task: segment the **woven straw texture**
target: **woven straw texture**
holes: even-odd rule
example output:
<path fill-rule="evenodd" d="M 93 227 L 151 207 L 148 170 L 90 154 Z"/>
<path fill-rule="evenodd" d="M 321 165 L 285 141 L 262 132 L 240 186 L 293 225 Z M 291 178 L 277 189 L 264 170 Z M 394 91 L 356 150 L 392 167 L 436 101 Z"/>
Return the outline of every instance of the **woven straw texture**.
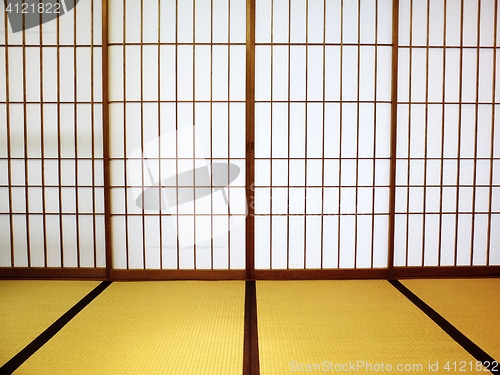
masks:
<path fill-rule="evenodd" d="M 65 281 L 17 280 L 0 280 L 0 366 L 4 364 L 20 351 L 100 283 L 89 281 Z"/>
<path fill-rule="evenodd" d="M 383 280 L 334 280 L 330 281 L 258 281 L 257 287 L 258 328 L 261 375 L 289 374 L 293 372 L 332 373 L 387 373 L 390 365 L 393 372 L 406 373 L 435 374 L 436 362 L 440 373 L 450 373 L 443 369 L 447 361 L 470 362 L 475 366 L 475 359 L 389 283 Z M 397 365 L 402 365 L 403 372 L 397 370 Z M 475 368 L 467 373 L 476 373 Z"/>
<path fill-rule="evenodd" d="M 98 375 L 153 374 L 241 374 L 243 359 L 244 311 L 244 281 L 168 281 L 164 282 L 145 282 L 113 283 L 18 369 L 15 374 L 37 375 L 78 374 Z"/>

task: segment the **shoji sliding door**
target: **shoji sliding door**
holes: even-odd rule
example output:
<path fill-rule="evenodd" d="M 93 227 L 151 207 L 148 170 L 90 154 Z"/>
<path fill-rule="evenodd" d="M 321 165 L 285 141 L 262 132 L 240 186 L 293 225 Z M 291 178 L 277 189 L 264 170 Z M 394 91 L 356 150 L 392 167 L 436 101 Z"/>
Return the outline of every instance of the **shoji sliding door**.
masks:
<path fill-rule="evenodd" d="M 105 266 L 102 108 L 101 45 L 101 2 L 97 0 L 80 1 L 77 5 L 68 0 L 59 4 L 59 17 L 40 25 L 23 30 L 13 29 L 15 10 L 1 12 L 0 21 L 0 267 L 68 267 L 93 268 Z M 17 26 L 23 27 L 22 19 L 18 18 Z M 105 275 L 101 272 L 93 275 Z"/>
<path fill-rule="evenodd" d="M 498 2 L 493 0 L 463 1 L 449 0 L 416 1 L 400 0 L 397 150 L 396 197 L 395 266 L 419 266 L 500 265 L 500 155 L 499 108 L 500 93 L 498 48 L 500 39 Z"/>
<path fill-rule="evenodd" d="M 255 269 L 292 269 L 379 268 L 387 267 L 388 248 L 391 101 L 392 0 L 371 1 L 256 0 L 255 91 Z"/>
<path fill-rule="evenodd" d="M 180 269 L 187 270 L 244 269 L 245 265 L 245 79 L 246 4 L 244 0 L 224 1 L 199 0 L 193 1 L 109 0 L 110 131 L 112 240 L 113 269 Z"/>

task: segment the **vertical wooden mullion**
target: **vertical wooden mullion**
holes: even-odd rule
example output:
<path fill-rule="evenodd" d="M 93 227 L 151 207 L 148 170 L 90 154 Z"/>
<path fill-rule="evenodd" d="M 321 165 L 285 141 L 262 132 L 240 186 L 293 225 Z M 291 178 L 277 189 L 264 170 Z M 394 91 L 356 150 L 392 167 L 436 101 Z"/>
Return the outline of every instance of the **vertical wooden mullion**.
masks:
<path fill-rule="evenodd" d="M 273 261 L 273 244 L 272 240 L 273 232 L 273 182 L 272 174 L 273 166 L 273 134 L 272 130 L 273 118 L 273 98 L 274 100 L 273 91 L 273 85 L 274 71 L 273 67 L 274 59 L 274 0 L 270 0 L 271 6 L 271 28 L 270 35 L 271 39 L 270 48 L 270 151 L 269 157 L 270 163 L 270 174 L 269 178 L 270 183 L 269 192 L 270 201 L 269 206 L 269 223 L 270 227 L 269 246 L 270 251 L 269 254 L 270 265 L 270 269 L 272 269 Z M 307 67 L 307 61 L 306 64 Z"/>
<path fill-rule="evenodd" d="M 91 99 L 90 97 L 91 123 L 91 156 L 92 174 L 91 178 L 92 190 L 92 209 L 93 251 L 93 267 L 97 267 L 97 236 L 96 231 L 97 227 L 96 222 L 96 203 L 95 168 L 95 122 L 94 118 L 95 114 L 95 105 L 94 82 L 94 1 L 92 0 L 90 4 L 91 7 L 90 14 L 91 23 L 90 36 L 91 41 L 90 46 L 90 91 Z"/>
<path fill-rule="evenodd" d="M 308 78 L 309 58 L 308 54 L 309 50 L 309 35 L 308 31 L 309 19 L 308 14 L 309 16 L 309 0 L 306 0 L 305 29 L 305 63 L 306 67 L 305 72 L 305 116 L 305 128 L 304 143 L 305 147 L 304 158 L 305 156 L 304 171 L 305 196 L 304 203 L 304 230 L 303 234 L 304 242 L 304 269 L 307 269 L 307 205 L 308 191 L 309 191 L 307 183 L 308 149 L 308 98 L 309 100 L 308 91 Z"/>
<path fill-rule="evenodd" d="M 322 60 L 322 74 L 323 78 L 322 85 L 322 133 L 323 137 L 322 148 L 322 172 L 321 195 L 321 200 L 320 237 L 320 268 L 323 269 L 324 251 L 324 207 L 325 177 L 325 147 L 326 143 L 325 132 L 325 116 L 326 86 L 325 76 L 326 74 L 326 6 L 327 2 L 324 0 L 323 3 L 323 38 L 322 53 L 323 51 Z"/>
<path fill-rule="evenodd" d="M 196 64 L 196 0 L 193 0 L 192 27 L 193 38 L 192 49 L 192 117 L 192 122 L 194 126 L 196 123 L 196 74 L 195 68 Z M 197 228 L 196 221 L 196 173 L 194 172 L 195 168 L 196 151 L 195 132 L 193 129 L 193 138 L 192 142 L 193 148 L 193 214 L 194 212 L 193 218 L 194 242 L 193 246 L 194 252 L 194 269 L 198 268 L 197 267 L 197 249 L 196 238 L 197 234 L 196 229 Z"/>
<path fill-rule="evenodd" d="M 102 97 L 103 155 L 104 199 L 104 219 L 105 253 L 106 277 L 109 281 L 111 277 L 111 269 L 113 268 L 112 237 L 111 197 L 110 184 L 111 175 L 110 162 L 110 142 L 109 109 L 109 88 L 108 43 L 108 0 L 102 0 L 102 33 L 101 37 L 102 51 Z"/>
<path fill-rule="evenodd" d="M 126 51 L 127 47 L 126 32 L 126 10 L 126 0 L 123 3 L 123 49 L 122 53 L 123 59 L 123 108 L 124 121 L 123 125 L 124 133 L 123 145 L 124 175 L 124 181 L 125 189 L 124 187 L 125 202 L 128 202 L 128 181 L 127 165 L 129 161 L 127 157 L 127 102 L 126 79 L 127 72 L 126 69 Z M 124 219 L 125 229 L 126 264 L 126 268 L 129 269 L 130 267 L 129 240 L 129 225 L 128 204 L 125 204 L 125 215 Z"/>
<path fill-rule="evenodd" d="M 391 85 L 391 122 L 390 145 L 390 178 L 389 205 L 388 246 L 388 277 L 393 279 L 394 271 L 395 230 L 395 214 L 396 192 L 396 173 L 397 129 L 398 90 L 398 85 L 399 33 L 399 0 L 392 0 L 392 63 L 391 72 L 392 76 Z"/>
<path fill-rule="evenodd" d="M 179 18 L 178 16 L 179 0 L 176 0 L 175 17 L 175 84 L 175 115 L 176 137 L 176 178 L 175 176 L 176 182 L 175 184 L 176 188 L 176 202 L 180 201 L 179 200 L 178 169 L 179 153 L 178 149 L 179 144 L 177 131 L 179 130 L 179 113 L 179 98 L 178 75 L 178 62 L 179 64 L 178 49 L 179 45 L 178 38 L 178 30 L 179 26 L 178 24 Z M 177 205 L 176 210 L 176 225 L 177 231 L 176 235 L 177 237 L 176 241 L 177 259 L 177 269 L 180 269 L 180 247 L 179 236 L 178 234 L 180 229 L 179 222 L 179 210 Z"/>
<path fill-rule="evenodd" d="M 478 113 L 479 105 L 478 107 L 479 95 L 479 70 L 480 42 L 480 37 L 481 7 L 481 2 L 482 1 L 478 0 L 477 5 L 478 9 L 477 24 L 477 38 L 476 61 L 476 80 L 475 101 L 474 146 L 473 180 L 472 195 L 472 212 L 471 235 L 471 241 L 470 246 L 471 250 L 470 255 L 470 266 L 473 266 L 474 248 L 475 220 L 476 212 L 476 196 L 477 158 L 477 147 L 478 117 Z"/>
<path fill-rule="evenodd" d="M 56 36 L 57 40 L 56 45 L 56 59 L 57 81 L 56 85 L 57 87 L 57 127 L 58 137 L 57 141 L 58 147 L 58 192 L 59 214 L 59 222 L 60 230 L 59 234 L 60 248 L 60 255 L 61 267 L 64 267 L 64 245 L 63 224 L 62 201 L 62 162 L 61 139 L 61 83 L 60 72 L 61 68 L 60 55 L 60 19 L 58 16 L 56 19 L 57 28 L 57 32 Z"/>
<path fill-rule="evenodd" d="M 287 140 L 287 153 L 288 157 L 287 162 L 287 208 L 286 219 L 287 223 L 286 244 L 286 260 L 287 264 L 286 268 L 289 269 L 290 267 L 290 228 L 289 230 L 290 222 L 290 212 L 289 208 L 290 202 L 290 181 L 291 147 L 291 124 L 290 120 L 291 110 L 291 72 L 291 37 L 291 0 L 288 0 L 288 19 L 287 48 L 288 52 L 287 61 L 287 65 L 288 69 L 287 74 Z"/>
<path fill-rule="evenodd" d="M 228 227 L 227 238 L 228 249 L 227 256 L 227 266 L 230 270 L 231 237 L 230 239 L 231 219 L 231 208 L 230 204 L 231 200 L 231 189 L 229 185 L 230 168 L 231 152 L 231 125 L 231 89 L 230 91 L 231 83 L 231 12 L 230 1 L 228 1 L 228 26 L 227 31 L 228 39 L 227 43 L 228 53 L 228 135 L 227 139 L 228 145 L 228 162 L 227 166 L 228 186 L 228 192 L 227 196 L 228 202 L 227 208 L 228 212 L 228 216 L 227 223 Z M 213 212 L 212 211 L 211 220 L 211 261 L 212 259 L 211 269 L 213 269 L 214 246 L 213 221 Z"/>
<path fill-rule="evenodd" d="M 360 32 L 360 23 L 361 19 L 360 15 L 361 11 L 361 2 L 362 1 L 358 0 L 357 36 L 357 82 L 356 105 L 357 126 L 356 127 L 356 148 L 355 171 L 355 204 L 354 227 L 354 268 L 357 268 L 358 225 L 358 205 L 359 193 L 358 195 L 359 187 L 358 169 L 359 165 L 359 131 L 360 95 L 360 58 L 361 53 Z"/>
<path fill-rule="evenodd" d="M 210 120 L 209 118 L 210 138 L 210 161 L 213 162 L 213 149 L 212 144 L 213 134 L 212 130 L 213 123 L 212 119 L 213 115 L 213 83 L 212 79 L 213 75 L 213 20 L 213 2 L 210 2 L 210 84 L 210 92 L 209 97 L 210 101 L 209 106 L 209 112 Z M 211 235 L 211 269 L 213 269 L 213 247 L 214 249 L 213 233 L 214 215 L 213 198 L 211 201 Z M 213 181 L 211 178 L 211 185 L 213 185 Z M 229 170 L 229 164 L 228 167 Z M 228 234 L 229 237 L 229 231 Z"/>
<path fill-rule="evenodd" d="M 44 268 L 48 266 L 47 239 L 47 215 L 46 210 L 45 187 L 45 146 L 44 148 L 45 141 L 45 137 L 44 133 L 45 129 L 44 122 L 44 106 L 43 83 L 43 26 L 42 22 L 40 22 L 39 43 L 39 55 L 40 63 L 39 67 L 40 83 L 39 90 L 40 88 L 40 110 L 41 132 L 41 138 L 40 142 L 41 146 L 41 168 L 42 200 L 42 215 L 43 237 Z M 42 20 L 42 13 L 40 13 L 40 21 Z"/>
<path fill-rule="evenodd" d="M 30 216 L 28 188 L 29 184 L 28 180 L 29 176 L 28 171 L 29 166 L 28 153 L 28 129 L 27 106 L 27 83 L 26 85 L 27 78 L 26 53 L 27 49 L 26 45 L 25 26 L 25 18 L 23 14 L 22 46 L 23 56 L 22 64 L 23 70 L 23 81 L 22 86 L 23 94 L 23 104 L 24 144 L 24 161 L 25 167 L 24 171 L 25 183 L 25 212 L 27 257 L 28 267 L 31 267 L 31 254 L 30 231 Z M 9 32 L 7 28 L 5 32 Z"/>
<path fill-rule="evenodd" d="M 80 241 L 79 220 L 79 206 L 78 202 L 79 194 L 78 169 L 79 160 L 78 139 L 78 116 L 77 93 L 77 30 L 76 26 L 77 20 L 77 9 L 76 5 L 73 9 L 73 52 L 74 50 L 73 59 L 73 68 L 74 76 L 73 89 L 74 101 L 73 105 L 74 111 L 73 110 L 74 126 L 74 140 L 75 172 L 75 186 L 74 190 L 75 198 L 75 209 L 76 213 L 75 218 L 76 240 L 77 260 L 77 267 L 80 267 L 81 263 Z"/>
<path fill-rule="evenodd" d="M 454 260 L 453 265 L 456 266 L 457 264 L 458 242 L 458 233 L 459 211 L 460 176 L 461 146 L 461 136 L 462 114 L 462 99 L 463 69 L 463 22 L 463 12 L 464 4 L 463 0 L 461 1 L 460 20 L 460 48 L 459 71 L 459 102 L 457 142 L 457 164 L 456 187 L 456 195 L 455 206 L 456 210 L 455 215 L 456 219 L 455 223 L 454 254 Z"/>
<path fill-rule="evenodd" d="M 444 0 L 443 7 L 443 45 L 442 88 L 442 96 L 441 131 L 440 174 L 440 187 L 439 217 L 438 240 L 438 266 L 442 266 L 441 265 L 442 230 L 443 210 L 443 183 L 444 179 L 443 175 L 444 165 L 444 153 L 445 121 L 445 111 L 446 107 L 445 102 L 445 78 L 446 56 L 446 20 L 447 4 L 447 0 Z"/>
<path fill-rule="evenodd" d="M 342 159 L 342 129 L 343 123 L 342 119 L 343 109 L 343 77 L 342 73 L 343 67 L 343 22 L 344 24 L 343 16 L 344 0 L 340 0 L 340 20 L 339 24 L 340 30 L 339 62 L 340 69 L 339 96 L 339 136 L 338 175 L 339 186 L 338 197 L 338 211 L 337 234 L 337 268 L 340 268 L 341 240 L 341 219 L 342 185 L 341 181 Z"/>
<path fill-rule="evenodd" d="M 496 88 L 496 80 L 497 42 L 497 32 L 498 10 L 498 0 L 495 0 L 494 21 L 493 60 L 492 91 L 492 110 L 490 151 L 489 186 L 488 216 L 487 233 L 486 265 L 490 265 L 491 239 L 491 223 L 493 180 L 494 147 L 495 129 L 495 106 L 496 100 L 495 96 Z"/>
<path fill-rule="evenodd" d="M 379 4 L 378 0 L 375 3 L 375 36 L 374 59 L 374 108 L 373 117 L 374 121 L 373 136 L 373 143 L 372 176 L 372 187 L 371 216 L 371 241 L 370 264 L 370 268 L 373 268 L 373 262 L 375 247 L 374 249 L 375 216 L 375 203 L 376 159 L 377 141 L 376 143 L 377 125 L 377 93 L 376 84 L 378 80 L 378 4 Z"/>
<path fill-rule="evenodd" d="M 13 216 L 12 179 L 12 169 L 11 162 L 12 154 L 11 150 L 10 123 L 10 96 L 9 65 L 9 48 L 8 29 L 9 31 L 8 17 L 4 17 L 4 24 L 5 62 L 6 96 L 6 133 L 7 143 L 7 174 L 9 194 L 9 223 L 10 245 L 10 259 L 11 267 L 15 267 L 14 237 Z"/>
<path fill-rule="evenodd" d="M 159 268 L 163 270 L 163 235 L 162 212 L 162 206 L 163 202 L 162 195 L 162 160 L 161 139 L 160 141 L 161 133 L 161 59 L 161 1 L 159 0 L 157 2 L 158 15 L 157 20 L 157 37 L 158 41 L 157 48 L 157 60 L 158 76 L 157 95 L 158 105 L 157 109 L 158 127 L 157 131 L 158 151 L 158 165 L 159 187 L 158 193 L 159 205 L 159 252 L 160 264 Z"/>
<path fill-rule="evenodd" d="M 142 158 L 141 163 L 142 164 L 141 187 L 143 193 L 145 190 L 144 168 L 146 168 L 147 159 L 145 154 L 144 143 L 144 71 L 144 60 L 143 37 L 143 21 L 144 17 L 143 12 L 144 1 L 140 0 L 140 99 L 141 133 L 140 139 L 141 145 L 140 144 Z M 145 224 L 144 193 L 141 194 L 142 204 L 141 215 L 142 225 L 143 269 L 146 269 L 146 233 Z M 150 184 L 154 184 L 152 180 Z"/>
<path fill-rule="evenodd" d="M 408 75 L 409 75 L 408 116 L 408 134 L 407 141 L 408 139 L 407 154 L 407 179 L 406 184 L 407 188 L 406 193 L 406 220 L 405 247 L 406 251 L 405 258 L 405 266 L 408 266 L 409 252 L 409 233 L 410 220 L 409 209 L 410 195 L 411 151 L 411 133 L 412 123 L 411 119 L 412 107 L 412 96 L 411 89 L 413 77 L 412 74 L 412 69 L 413 65 L 412 63 L 413 41 L 413 0 L 410 0 L 410 22 L 409 26 L 410 30 L 409 53 L 409 70 Z M 396 89 L 396 98 L 397 96 L 397 87 Z M 397 125 L 397 119 L 395 123 Z"/>
<path fill-rule="evenodd" d="M 255 156 L 254 152 L 255 126 L 255 0 L 246 0 L 246 71 L 245 82 L 246 86 L 245 91 L 245 118 L 246 124 L 245 128 L 246 138 L 246 157 L 245 161 L 246 167 L 245 184 L 246 194 L 249 200 L 248 209 L 248 213 L 245 220 L 246 238 L 246 252 L 245 257 L 246 279 L 250 279 L 254 278 L 255 261 L 255 224 L 254 193 L 253 188 L 255 180 Z"/>
<path fill-rule="evenodd" d="M 430 0 L 427 0 L 427 11 L 426 34 L 426 49 L 425 47 L 426 55 L 425 78 L 425 109 L 424 132 L 424 161 L 423 159 L 424 166 L 423 179 L 424 177 L 423 186 L 423 202 L 422 225 L 422 247 L 421 266 L 425 266 L 425 255 L 426 217 L 427 181 L 427 171 L 428 139 L 429 103 L 429 56 L 430 48 L 429 50 L 430 28 Z"/>

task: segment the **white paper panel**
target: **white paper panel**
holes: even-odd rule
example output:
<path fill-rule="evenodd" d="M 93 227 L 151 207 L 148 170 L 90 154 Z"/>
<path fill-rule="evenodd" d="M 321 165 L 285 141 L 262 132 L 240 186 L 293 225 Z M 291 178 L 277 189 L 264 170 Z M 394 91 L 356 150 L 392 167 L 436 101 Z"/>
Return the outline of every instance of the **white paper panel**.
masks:
<path fill-rule="evenodd" d="M 230 100 L 245 100 L 245 75 L 241 73 L 245 70 L 246 64 L 246 57 L 245 55 L 246 51 L 244 46 L 230 46 L 229 49 L 230 56 L 229 57 L 229 72 L 230 76 L 229 78 Z"/>
<path fill-rule="evenodd" d="M 406 235 L 407 225 L 407 215 L 395 215 L 395 235 L 394 244 L 395 242 L 394 251 L 394 266 L 406 266 L 406 259 L 407 239 Z"/>
<path fill-rule="evenodd" d="M 290 158 L 301 158 L 305 157 L 305 152 L 306 144 L 305 142 L 306 136 L 305 105 L 301 104 L 291 104 L 290 107 Z M 260 137 L 255 139 L 259 139 L 259 143 L 261 143 Z"/>
<path fill-rule="evenodd" d="M 373 266 L 376 268 L 387 267 L 388 242 L 388 216 L 382 215 L 374 216 L 374 228 L 373 251 Z"/>
<path fill-rule="evenodd" d="M 321 268 L 321 251 L 322 247 L 321 226 L 321 217 L 317 216 L 306 216 L 306 246 L 305 250 L 306 262 L 306 268 Z"/>
<path fill-rule="evenodd" d="M 417 2 L 411 1 L 412 11 L 412 20 L 411 18 L 412 29 L 411 33 L 412 41 L 413 46 L 422 46 L 426 45 L 427 35 L 427 2 Z M 408 28 L 407 24 L 404 25 Z"/>
<path fill-rule="evenodd" d="M 71 104 L 64 104 L 60 106 L 60 125 L 59 132 L 60 136 L 61 152 L 61 157 L 66 158 L 71 158 L 75 157 L 76 150 L 75 147 L 75 107 Z"/>
<path fill-rule="evenodd" d="M 270 216 L 256 216 L 255 219 L 255 269 L 269 269 L 271 265 L 270 262 Z"/>
<path fill-rule="evenodd" d="M 271 147 L 272 157 L 277 158 L 284 158 L 288 157 L 288 106 L 284 103 L 272 103 L 271 135 L 272 139 Z M 255 139 L 259 142 L 258 138 Z"/>
<path fill-rule="evenodd" d="M 229 68 L 228 51 L 228 46 L 212 46 L 213 50 L 212 81 L 212 100 L 228 100 L 228 72 Z M 187 84 L 187 82 L 185 83 L 180 79 L 180 84 Z M 185 63 L 181 60 L 183 65 Z"/>
<path fill-rule="evenodd" d="M 391 118 L 391 112 L 390 105 L 386 104 L 376 104 L 377 113 L 376 116 L 376 152 L 375 156 L 379 158 L 390 158 L 390 140 Z"/>
<path fill-rule="evenodd" d="M 500 231 L 495 230 L 491 231 L 491 235 L 489 245 L 489 265 L 500 265 Z M 491 215 L 491 228 L 500 228 L 500 215 Z"/>
<path fill-rule="evenodd" d="M 342 67 L 341 71 L 342 75 L 342 100 L 350 100 L 352 101 L 357 100 L 358 68 L 358 48 L 353 46 L 342 46 Z M 345 19 L 344 24 L 345 26 Z"/>
<path fill-rule="evenodd" d="M 126 224 L 125 226 L 126 217 L 122 216 L 114 216 L 111 218 L 112 224 L 111 222 L 112 230 L 111 230 L 113 249 L 112 247 L 113 264 L 113 268 L 122 269 L 127 268 L 127 263 L 128 265 L 126 250 L 127 250 L 126 241 Z"/>
<path fill-rule="evenodd" d="M 28 249 L 27 245 L 28 237 L 26 233 L 27 230 L 26 225 L 26 215 L 12 215 L 13 236 L 14 254 L 14 267 L 28 267 L 28 257 L 27 253 Z"/>
<path fill-rule="evenodd" d="M 461 31 L 460 20 L 460 16 L 462 11 L 461 6 L 462 1 L 453 1 L 447 3 L 446 16 L 446 46 L 460 46 L 460 37 Z"/>
<path fill-rule="evenodd" d="M 128 224 L 128 232 L 126 233 L 128 240 L 129 268 L 144 268 L 143 249 L 143 227 L 142 218 L 138 216 L 128 216 L 126 220 L 127 220 Z"/>
<path fill-rule="evenodd" d="M 354 216 L 340 216 L 340 261 L 339 268 L 353 268 L 354 266 L 355 233 L 355 220 Z"/>
<path fill-rule="evenodd" d="M 287 254 L 287 218 L 283 216 L 274 216 L 271 218 L 272 222 L 272 242 L 271 246 L 272 254 L 272 259 L 271 268 L 276 269 L 280 269 L 287 268 L 287 261 L 288 263 Z"/>
<path fill-rule="evenodd" d="M 341 77 L 340 62 L 340 47 L 336 46 L 325 46 L 325 77 L 324 75 L 325 82 L 329 82 L 325 86 L 325 100 L 339 101 L 340 97 L 340 81 Z M 291 50 L 298 49 L 302 47 L 296 47 Z"/>
<path fill-rule="evenodd" d="M 94 267 L 94 235 L 93 231 L 94 225 L 92 216 L 84 215 L 78 217 L 79 242 L 80 262 L 80 267 Z"/>
<path fill-rule="evenodd" d="M 224 216 L 216 216 L 212 218 L 213 222 L 213 227 L 220 231 L 224 230 L 224 233 L 218 236 L 213 239 L 213 269 L 229 269 L 228 259 L 229 255 L 228 250 L 228 242 L 229 232 L 227 232 L 229 228 L 228 218 Z M 201 267 L 202 265 L 208 268 L 212 266 L 208 261 L 212 256 L 209 252 L 209 246 L 205 247 L 197 246 L 197 267 Z M 202 250 L 207 253 L 206 258 L 202 258 Z M 208 246 L 211 241 L 206 241 Z M 209 227 L 210 223 L 205 224 Z M 206 217 L 210 220 L 210 217 Z"/>
<path fill-rule="evenodd" d="M 455 215 L 442 215 L 441 232 L 441 266 L 450 266 L 454 265 L 455 259 Z"/>
<path fill-rule="evenodd" d="M 255 5 L 256 9 L 256 17 L 258 20 L 255 27 L 255 37 L 256 43 L 261 43 L 270 42 L 271 20 L 271 3 L 265 0 L 257 0 Z"/>
<path fill-rule="evenodd" d="M 270 104 L 263 104 L 255 103 L 255 139 L 258 139 L 258 142 L 255 142 L 255 158 L 270 158 L 270 140 L 271 126 L 270 122 L 271 118 L 270 109 Z"/>
<path fill-rule="evenodd" d="M 425 222 L 424 257 L 424 266 L 438 266 L 439 232 L 439 215 L 425 215 Z"/>
<path fill-rule="evenodd" d="M 429 17 L 429 45 L 434 46 L 443 46 L 443 38 L 444 16 L 444 0 L 434 0 L 430 2 Z"/>
<path fill-rule="evenodd" d="M 289 262 L 288 264 L 289 268 L 304 268 L 304 251 L 305 247 L 304 236 L 304 216 L 290 216 L 288 219 L 289 237 L 288 241 L 289 247 Z"/>
<path fill-rule="evenodd" d="M 77 249 L 78 247 L 76 231 L 77 229 L 77 219 L 76 215 L 62 215 L 63 241 L 63 267 L 77 267 L 78 262 L 78 258 Z"/>
<path fill-rule="evenodd" d="M 357 113 L 356 104 L 343 104 L 342 117 L 342 132 L 341 145 L 342 149 L 341 156 L 345 158 L 353 158 L 357 156 Z"/>
<path fill-rule="evenodd" d="M 324 71 L 323 62 L 323 48 L 319 46 L 308 46 L 307 49 L 308 56 L 307 71 L 307 100 L 323 100 Z"/>
<path fill-rule="evenodd" d="M 473 256 L 472 265 L 486 265 L 486 253 L 488 245 L 488 215 L 474 215 L 474 226 L 473 249 Z"/>
<path fill-rule="evenodd" d="M 446 49 L 446 62 L 444 70 L 445 78 L 445 102 L 459 102 L 459 90 L 460 58 L 460 51 L 457 49 Z M 448 33 L 447 36 L 448 39 Z"/>
<path fill-rule="evenodd" d="M 338 224 L 339 216 L 324 216 L 323 219 L 323 268 L 337 268 L 338 264 Z"/>
<path fill-rule="evenodd" d="M 356 268 L 371 268 L 372 248 L 372 224 L 373 216 L 359 216 L 357 219 L 357 234 L 356 263 Z"/>
<path fill-rule="evenodd" d="M 305 195 L 306 193 L 304 188 L 289 188 L 289 203 L 288 201 L 289 208 L 289 215 L 301 215 L 305 213 L 305 208 L 306 204 L 305 199 Z"/>
<path fill-rule="evenodd" d="M 471 265 L 471 258 L 472 232 L 472 215 L 458 215 L 457 240 L 457 265 Z"/>
<path fill-rule="evenodd" d="M 443 156 L 446 158 L 453 158 L 458 156 L 458 112 L 459 109 L 457 105 L 445 105 L 444 128 L 444 151 Z"/>
<path fill-rule="evenodd" d="M 412 52 L 411 69 L 412 67 L 411 76 L 412 80 L 411 81 L 410 93 L 411 101 L 420 102 L 425 102 L 426 96 L 427 85 L 426 78 L 426 64 L 427 56 L 426 49 L 413 49 Z"/>
<path fill-rule="evenodd" d="M 361 47 L 360 48 L 359 52 L 360 56 L 360 74 L 359 83 L 360 87 L 359 92 L 359 100 L 374 100 L 375 88 L 375 47 L 369 46 Z M 387 79 L 387 77 L 379 77 L 380 81 Z"/>
<path fill-rule="evenodd" d="M 46 215 L 46 232 L 47 240 L 47 267 L 61 267 L 61 260 L 60 237 L 60 225 L 59 216 L 55 215 Z"/>
<path fill-rule="evenodd" d="M 443 56 L 444 52 L 443 49 L 429 49 L 428 56 L 429 60 L 428 67 L 428 100 L 431 102 L 440 102 L 444 99 L 442 98 L 443 92 L 443 62 L 444 64 Z M 419 77 L 415 76 L 415 81 L 420 81 Z M 431 3 L 431 10 L 433 6 Z"/>
<path fill-rule="evenodd" d="M 408 216 L 408 227 L 409 225 L 408 234 L 408 266 L 422 266 L 422 242 L 423 216 L 414 214 Z"/>

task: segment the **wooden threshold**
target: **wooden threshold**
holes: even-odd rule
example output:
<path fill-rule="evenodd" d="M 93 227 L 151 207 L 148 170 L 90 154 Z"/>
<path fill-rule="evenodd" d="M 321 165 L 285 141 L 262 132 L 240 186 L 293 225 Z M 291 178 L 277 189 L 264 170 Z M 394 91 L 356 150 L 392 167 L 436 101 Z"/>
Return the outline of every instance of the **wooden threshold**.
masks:
<path fill-rule="evenodd" d="M 245 280 L 245 270 L 181 270 L 175 269 L 171 270 L 165 269 L 159 269 L 155 270 L 147 269 L 110 269 L 110 277 L 113 281 L 158 280 Z"/>
<path fill-rule="evenodd" d="M 0 267 L 0 279 L 87 279 L 106 280 L 106 268 L 94 268 L 72 267 L 66 267 L 62 268 L 58 267 Z"/>

